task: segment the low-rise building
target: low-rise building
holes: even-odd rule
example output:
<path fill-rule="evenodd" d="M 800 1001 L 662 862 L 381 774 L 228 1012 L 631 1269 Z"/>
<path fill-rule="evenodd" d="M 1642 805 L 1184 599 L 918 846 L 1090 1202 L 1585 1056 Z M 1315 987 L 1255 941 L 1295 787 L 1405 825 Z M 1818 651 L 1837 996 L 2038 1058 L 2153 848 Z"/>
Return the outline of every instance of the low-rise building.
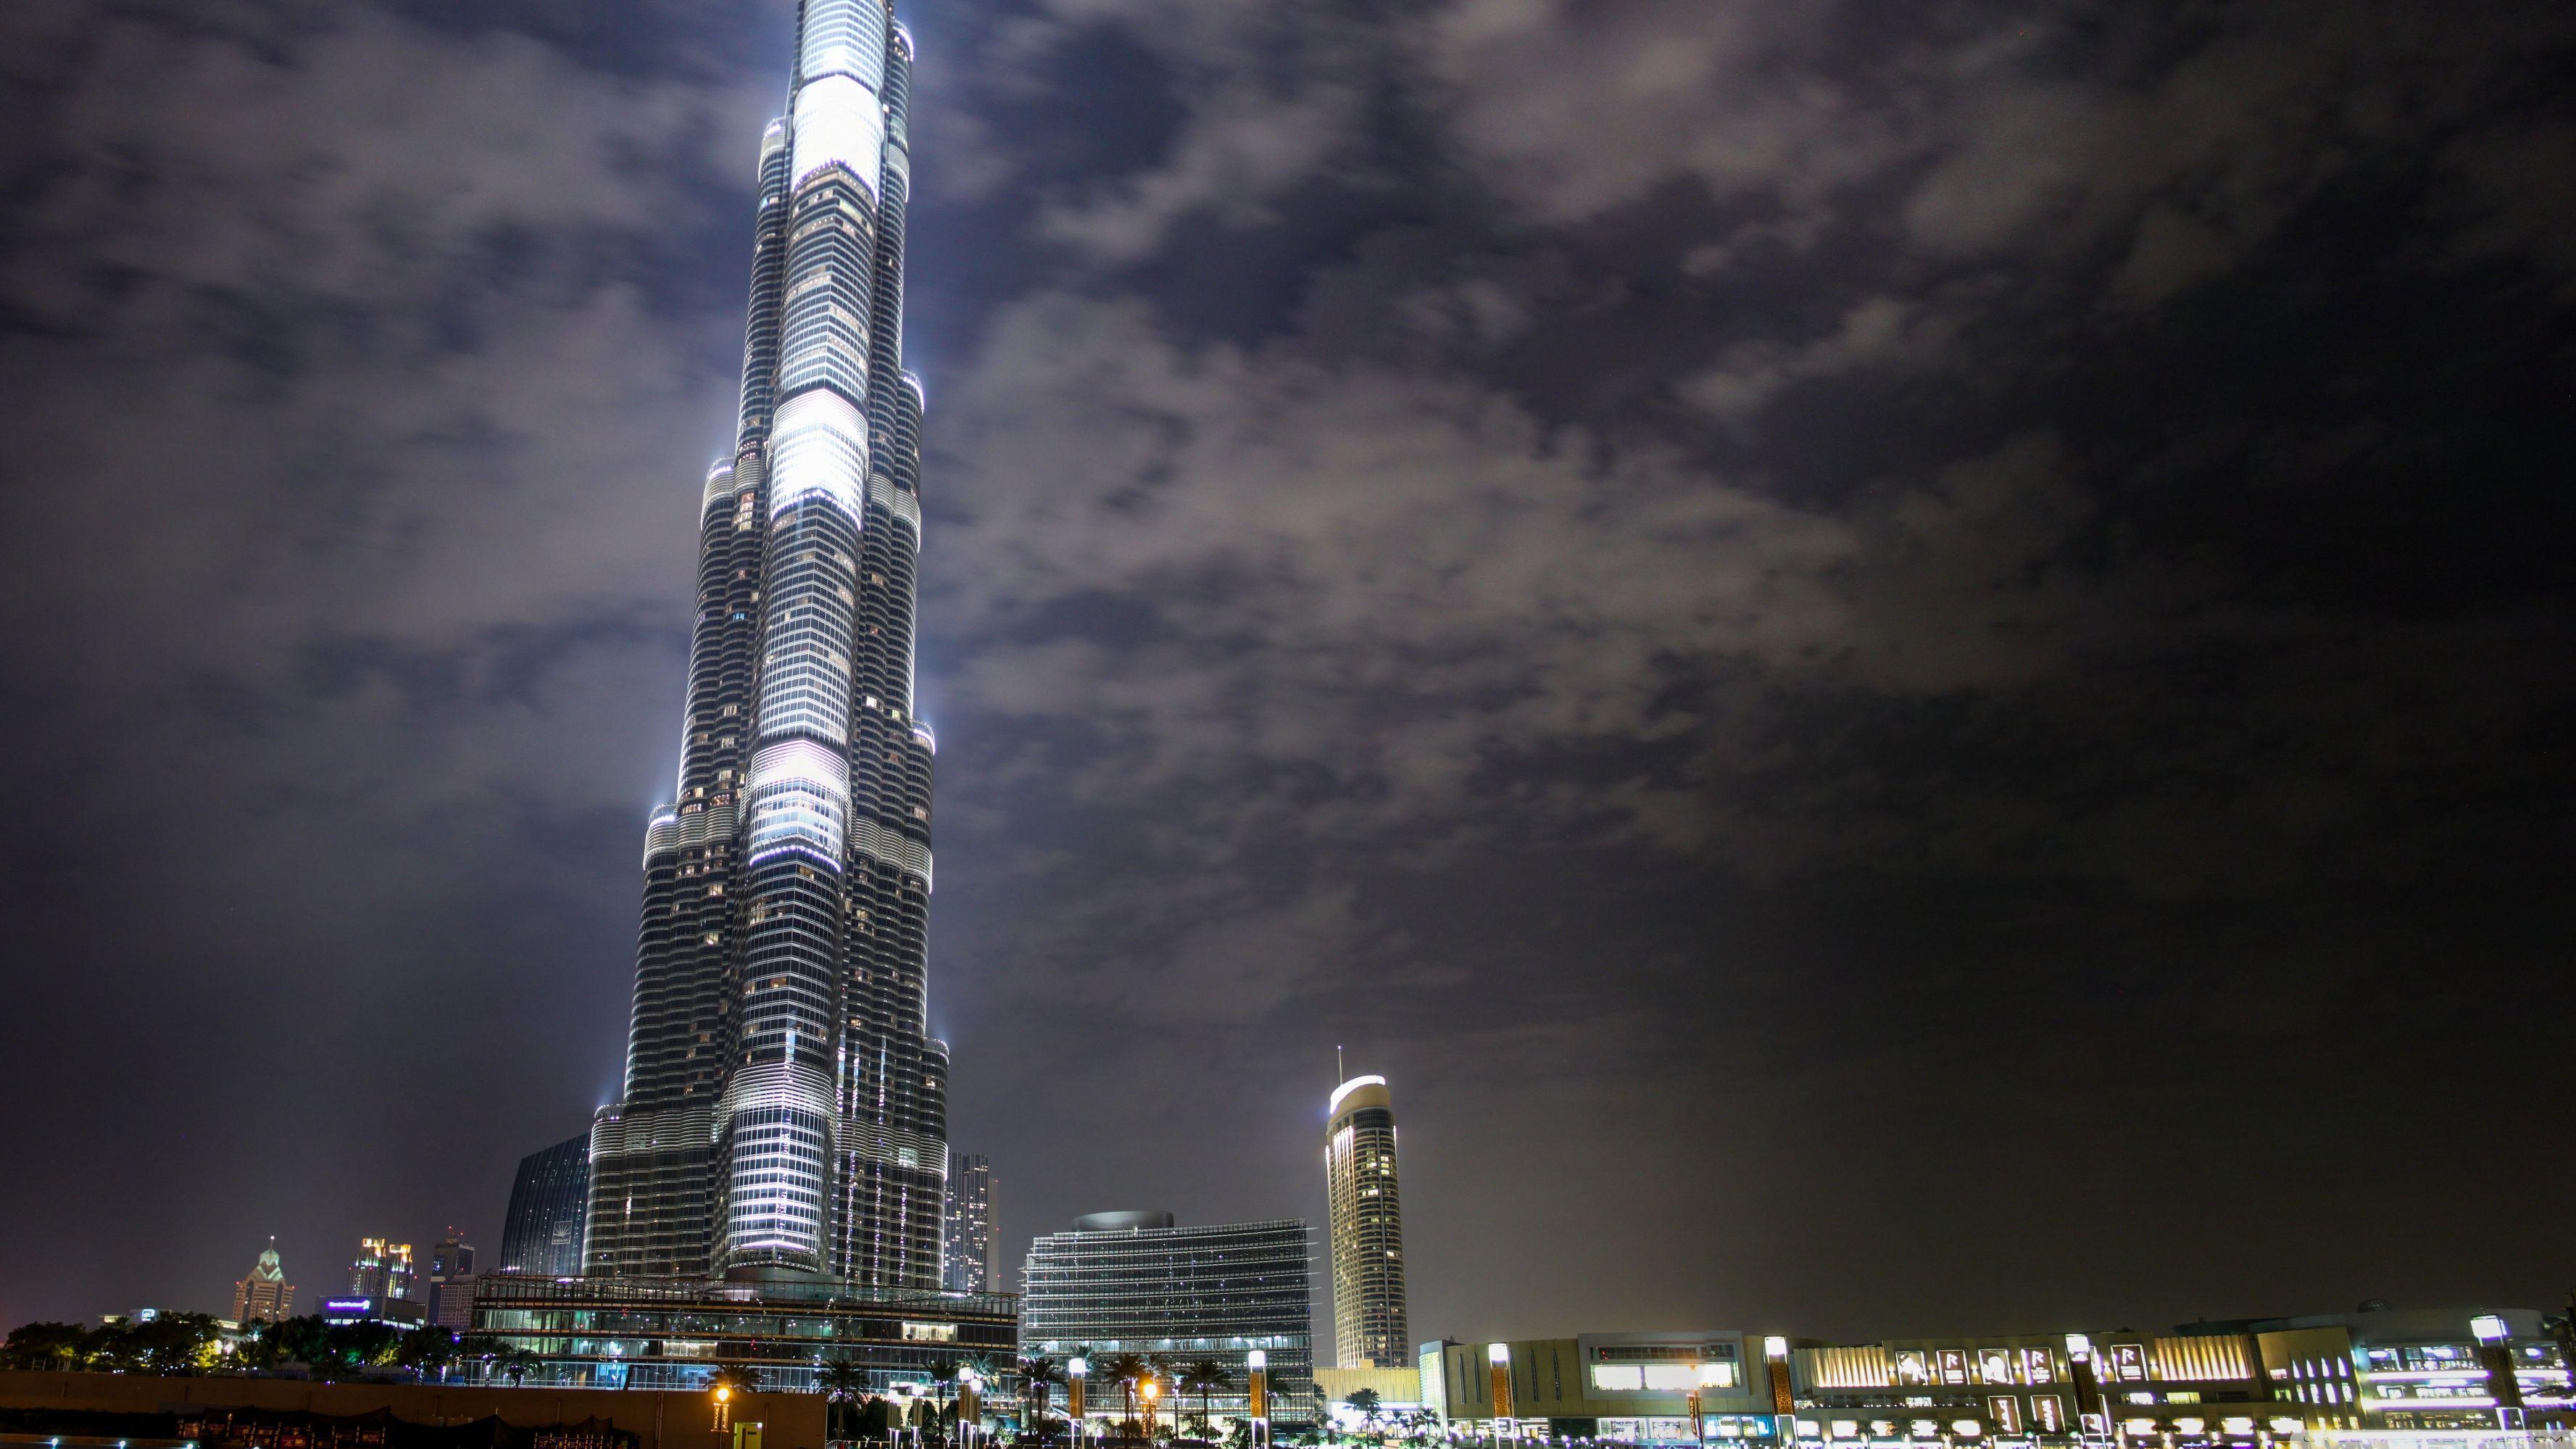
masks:
<path fill-rule="evenodd" d="M 764 1389 L 792 1393 L 819 1393 L 818 1375 L 830 1363 L 853 1364 L 865 1374 L 864 1392 L 901 1399 L 926 1398 L 951 1364 L 981 1362 L 986 1374 L 985 1400 L 998 1408 L 1015 1393 L 1016 1304 L 1012 1297 L 869 1288 L 837 1280 L 747 1282 L 661 1279 L 562 1279 L 488 1273 L 474 1278 L 473 1335 L 480 1344 L 525 1350 L 537 1363 L 523 1381 L 530 1385 L 668 1390 L 705 1389 L 719 1365 L 748 1366 Z"/>
<path fill-rule="evenodd" d="M 1920 1338 L 1845 1345 L 1725 1332 L 1596 1335 L 1499 1343 L 1436 1342 L 1422 1347 L 1423 1396 L 1444 1421 L 1474 1433 L 1672 1443 L 1748 1439 L 1821 1449 L 2096 1440 L 2153 1441 L 2160 1449 L 2265 1444 L 2284 1437 L 2576 1427 L 2569 1361 L 2536 1310 L 2364 1310 L 2346 1314 L 2185 1324 L 2162 1334 L 2124 1330 Z"/>

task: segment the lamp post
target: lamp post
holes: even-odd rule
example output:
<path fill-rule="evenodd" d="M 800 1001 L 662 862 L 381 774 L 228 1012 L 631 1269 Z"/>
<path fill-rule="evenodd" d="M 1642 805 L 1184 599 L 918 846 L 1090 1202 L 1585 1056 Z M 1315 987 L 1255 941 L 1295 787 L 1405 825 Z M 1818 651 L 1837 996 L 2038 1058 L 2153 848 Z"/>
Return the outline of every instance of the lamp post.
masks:
<path fill-rule="evenodd" d="M 1268 1437 L 1268 1388 L 1265 1350 L 1255 1348 L 1247 1353 L 1247 1403 L 1250 1428 L 1248 1438 L 1253 1449 L 1260 1449 Z"/>
<path fill-rule="evenodd" d="M 1083 1435 L 1085 1414 L 1085 1387 L 1088 1370 L 1087 1358 L 1077 1355 L 1070 1358 L 1067 1364 L 1070 1443 L 1078 1449 Z"/>
<path fill-rule="evenodd" d="M 1156 1421 L 1156 1402 L 1160 1393 L 1160 1384 L 1149 1374 L 1140 1385 L 1140 1395 L 1143 1401 L 1143 1428 L 1145 1440 L 1150 1443 L 1154 1436 Z"/>

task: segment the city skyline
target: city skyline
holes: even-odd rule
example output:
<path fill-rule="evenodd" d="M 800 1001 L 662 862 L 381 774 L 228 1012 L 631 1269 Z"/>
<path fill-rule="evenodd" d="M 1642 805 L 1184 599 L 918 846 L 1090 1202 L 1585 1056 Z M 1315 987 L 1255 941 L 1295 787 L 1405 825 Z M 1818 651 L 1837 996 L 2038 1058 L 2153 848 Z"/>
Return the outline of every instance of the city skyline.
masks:
<path fill-rule="evenodd" d="M 1425 0 L 1416 5 L 921 0 L 901 359 L 925 392 L 917 617 L 901 664 L 903 832 L 936 728 L 939 856 L 921 1020 L 912 1170 L 954 1135 L 1009 1179 L 1003 1283 L 1035 1229 L 1107 1203 L 1154 1202 L 1195 1223 L 1329 1218 L 1316 1156 L 1337 1041 L 1402 1089 L 1409 1315 L 1415 1336 L 1767 1322 L 1822 1335 L 2449 1303 L 2551 1303 L 2574 1280 L 2559 1075 L 2576 611 L 2564 550 L 2571 301 L 2562 7 L 1918 8 Z M 739 458 L 763 127 L 786 103 L 795 5 L 22 3 L 6 7 L 0 113 L 0 474 L 15 511 L 0 657 L 13 755 L 40 772 L 0 885 L 12 933 L 0 1089 L 46 1110 L 0 1128 L 0 1242 L 0 1319 L 77 1318 L 169 1300 L 218 1311 L 272 1232 L 305 1304 L 332 1297 L 362 1236 L 426 1245 L 456 1222 L 492 1262 L 516 1165 L 617 1102 L 718 1090 L 730 1045 L 645 1041 L 632 1090 L 641 856 L 659 806 L 674 892 L 695 791 L 735 765 L 686 749 L 709 458 Z M 905 1274 L 928 1270 L 930 1183 L 910 1182 Z M 2482 1232 L 2440 1239 L 2474 1188 Z"/>

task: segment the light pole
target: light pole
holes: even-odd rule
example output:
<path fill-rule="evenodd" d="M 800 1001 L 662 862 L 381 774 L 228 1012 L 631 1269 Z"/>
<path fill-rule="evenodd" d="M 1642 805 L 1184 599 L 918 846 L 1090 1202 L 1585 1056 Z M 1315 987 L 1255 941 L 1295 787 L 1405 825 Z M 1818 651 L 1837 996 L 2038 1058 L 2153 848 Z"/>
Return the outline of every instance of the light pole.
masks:
<path fill-rule="evenodd" d="M 1150 1444 L 1154 1437 L 1156 1424 L 1156 1402 L 1160 1393 L 1160 1386 L 1156 1379 L 1149 1374 L 1140 1385 L 1140 1395 L 1143 1400 L 1144 1422 L 1143 1428 L 1145 1440 Z"/>
<path fill-rule="evenodd" d="M 1085 1388 L 1088 1370 L 1087 1357 L 1076 1355 L 1069 1358 L 1067 1365 L 1069 1420 L 1069 1437 L 1073 1449 L 1078 1449 L 1083 1437 L 1085 1414 Z"/>
<path fill-rule="evenodd" d="M 1268 1437 L 1268 1389 L 1265 1350 L 1255 1348 L 1247 1353 L 1247 1405 L 1250 1424 L 1249 1442 L 1252 1449 L 1260 1449 Z"/>

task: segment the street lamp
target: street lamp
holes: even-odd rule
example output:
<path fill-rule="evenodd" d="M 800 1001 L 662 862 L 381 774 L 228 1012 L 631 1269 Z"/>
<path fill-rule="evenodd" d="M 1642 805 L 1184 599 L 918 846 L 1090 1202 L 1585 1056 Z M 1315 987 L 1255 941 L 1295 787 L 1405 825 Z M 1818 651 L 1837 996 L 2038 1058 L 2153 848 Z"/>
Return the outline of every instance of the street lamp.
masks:
<path fill-rule="evenodd" d="M 1156 1423 L 1156 1404 L 1160 1391 L 1159 1382 L 1149 1375 L 1143 1381 L 1140 1387 L 1140 1393 L 1144 1403 L 1144 1437 L 1149 1443 L 1153 1439 Z"/>
<path fill-rule="evenodd" d="M 1268 1420 L 1268 1387 L 1265 1350 L 1254 1348 L 1247 1353 L 1247 1406 L 1250 1428 L 1248 1439 L 1254 1449 L 1258 1449 L 1267 1438 Z"/>
<path fill-rule="evenodd" d="M 1072 1445 L 1078 1446 L 1082 1439 L 1086 1412 L 1085 1389 L 1088 1370 L 1087 1358 L 1080 1355 L 1070 1357 L 1067 1364 L 1068 1386 L 1069 1434 Z"/>

